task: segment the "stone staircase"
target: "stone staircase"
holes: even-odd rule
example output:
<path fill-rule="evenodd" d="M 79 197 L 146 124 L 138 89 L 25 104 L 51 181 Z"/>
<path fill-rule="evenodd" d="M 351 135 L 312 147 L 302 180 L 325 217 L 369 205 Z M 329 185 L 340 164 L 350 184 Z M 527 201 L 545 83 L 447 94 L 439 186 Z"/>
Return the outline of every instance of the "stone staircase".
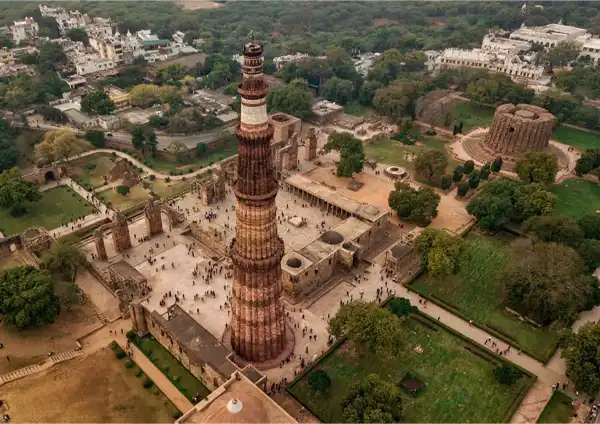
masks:
<path fill-rule="evenodd" d="M 105 314 L 101 312 L 97 312 L 97 314 L 96 314 L 98 318 L 103 325 L 106 325 L 108 323 L 108 319 L 106 318 Z"/>
<path fill-rule="evenodd" d="M 74 351 L 70 351 L 61 353 L 51 356 L 51 359 L 54 364 L 59 363 L 79 356 L 83 355 L 84 352 L 81 350 L 72 350 Z"/>
<path fill-rule="evenodd" d="M 10 382 L 37 372 L 42 369 L 42 365 L 36 364 L 34 365 L 28 366 L 8 373 L 0 376 L 0 385 Z"/>

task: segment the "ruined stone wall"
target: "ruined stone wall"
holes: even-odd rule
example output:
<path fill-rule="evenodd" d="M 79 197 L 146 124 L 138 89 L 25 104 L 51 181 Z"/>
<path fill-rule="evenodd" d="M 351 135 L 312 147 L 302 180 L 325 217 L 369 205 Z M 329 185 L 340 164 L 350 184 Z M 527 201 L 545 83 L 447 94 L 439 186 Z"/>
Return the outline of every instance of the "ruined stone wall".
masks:
<path fill-rule="evenodd" d="M 163 232 L 162 220 L 161 211 L 161 205 L 157 202 L 151 197 L 148 202 L 144 209 L 145 221 L 146 222 L 147 234 L 148 236 L 152 236 Z"/>
<path fill-rule="evenodd" d="M 492 124 L 484 140 L 482 147 L 490 153 L 499 155 L 504 158 L 515 158 L 523 153 L 533 151 L 544 151 L 548 149 L 550 139 L 555 122 L 554 116 L 544 109 L 536 106 L 522 104 L 516 105 L 507 104 L 499 106 L 496 110 Z"/>
<path fill-rule="evenodd" d="M 306 138 L 305 143 L 305 160 L 310 161 L 314 160 L 317 156 L 317 137 L 315 133 L 314 128 L 311 127 Z"/>
<path fill-rule="evenodd" d="M 11 236 L 0 239 L 0 257 L 6 256 L 11 254 L 13 250 L 18 249 L 22 247 L 22 241 L 20 235 L 16 234 Z"/>
<path fill-rule="evenodd" d="M 115 250 L 119 253 L 124 251 L 132 247 L 128 224 L 127 220 L 123 214 L 119 213 L 116 220 L 112 226 L 112 233 L 113 243 Z"/>

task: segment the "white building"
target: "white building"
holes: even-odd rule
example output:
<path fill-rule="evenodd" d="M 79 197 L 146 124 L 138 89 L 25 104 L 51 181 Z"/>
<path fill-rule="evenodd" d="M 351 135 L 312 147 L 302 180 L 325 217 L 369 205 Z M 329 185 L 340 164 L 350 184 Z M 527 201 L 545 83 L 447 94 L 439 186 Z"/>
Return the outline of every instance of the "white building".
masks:
<path fill-rule="evenodd" d="M 184 44 L 184 41 L 185 33 L 184 33 L 180 31 L 176 31 L 172 36 L 172 37 L 175 42 L 180 44 Z"/>
<path fill-rule="evenodd" d="M 519 40 L 541 44 L 546 47 L 555 47 L 557 43 L 565 41 L 573 41 L 586 34 L 586 30 L 581 28 L 559 24 L 550 24 L 539 27 L 527 27 L 523 24 L 520 29 L 511 33 L 509 38 L 512 40 Z"/>
<path fill-rule="evenodd" d="M 76 72 L 78 75 L 83 76 L 92 74 L 108 70 L 113 69 L 117 66 L 117 62 L 113 61 L 113 60 L 101 58 L 99 55 L 88 55 L 77 58 L 75 62 Z"/>
<path fill-rule="evenodd" d="M 37 23 L 34 19 L 30 17 L 26 17 L 25 19 L 18 21 L 14 21 L 14 25 L 11 27 L 12 37 L 15 43 L 19 44 L 21 41 L 30 40 L 38 36 L 39 31 L 39 27 Z"/>
<path fill-rule="evenodd" d="M 483 39 L 481 48 L 484 50 L 496 53 L 516 54 L 530 50 L 532 46 L 530 42 L 499 37 L 493 34 L 487 34 Z"/>
<path fill-rule="evenodd" d="M 367 75 L 368 71 L 374 66 L 377 59 L 382 53 L 372 53 L 368 53 L 360 54 L 354 61 L 354 66 L 357 72 L 363 76 L 363 77 Z"/>
<path fill-rule="evenodd" d="M 295 53 L 297 54 L 274 57 L 273 61 L 276 66 L 277 70 L 281 70 L 288 63 L 294 62 L 298 62 L 309 57 L 309 55 L 304 53 Z"/>
<path fill-rule="evenodd" d="M 549 83 L 550 79 L 544 76 L 544 67 L 528 63 L 523 60 L 516 54 L 508 54 L 494 53 L 480 49 L 474 49 L 468 50 L 451 48 L 444 50 L 440 56 L 436 59 L 436 67 L 441 68 L 459 68 L 464 67 L 486 69 L 490 71 L 503 73 L 508 75 L 517 80 L 530 80 L 539 82 L 546 81 Z"/>

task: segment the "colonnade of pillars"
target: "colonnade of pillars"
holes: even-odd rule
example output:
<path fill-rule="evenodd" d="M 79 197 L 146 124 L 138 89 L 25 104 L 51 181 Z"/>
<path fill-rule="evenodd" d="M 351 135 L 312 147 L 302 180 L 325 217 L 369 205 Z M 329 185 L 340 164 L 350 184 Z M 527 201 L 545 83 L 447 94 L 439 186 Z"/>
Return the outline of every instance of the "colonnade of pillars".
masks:
<path fill-rule="evenodd" d="M 306 191 L 299 188 L 288 183 L 284 183 L 284 189 L 289 192 L 297 196 L 302 200 L 309 203 L 310 205 L 318 207 L 322 210 L 341 218 L 345 219 L 351 216 L 351 214 L 345 210 L 326 201 Z"/>

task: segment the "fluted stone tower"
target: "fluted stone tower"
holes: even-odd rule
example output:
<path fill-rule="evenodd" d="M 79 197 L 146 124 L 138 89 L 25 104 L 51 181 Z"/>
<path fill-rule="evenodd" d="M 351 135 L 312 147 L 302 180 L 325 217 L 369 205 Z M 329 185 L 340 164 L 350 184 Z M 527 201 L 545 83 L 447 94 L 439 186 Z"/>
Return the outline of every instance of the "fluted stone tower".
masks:
<path fill-rule="evenodd" d="M 505 159 L 513 160 L 523 153 L 534 151 L 547 151 L 549 147 L 549 142 L 555 122 L 554 116 L 546 110 L 540 107 L 524 104 L 515 105 L 511 104 L 504 104 L 497 108 L 490 128 L 481 146 L 490 153 L 496 155 L 501 156 Z"/>
<path fill-rule="evenodd" d="M 280 261 L 284 253 L 284 245 L 277 231 L 276 208 L 275 199 L 278 189 L 273 163 L 270 143 L 274 130 L 267 117 L 266 98 L 269 89 L 262 76 L 263 47 L 252 40 L 244 45 L 243 81 L 238 88 L 241 98 L 241 121 L 236 133 L 239 143 L 237 174 L 234 192 L 237 199 L 236 216 L 236 236 L 232 241 L 230 253 L 233 265 L 234 280 L 232 291 L 231 344 L 234 351 L 244 360 L 260 363 L 274 359 L 283 351 L 286 343 L 286 330 L 282 300 L 283 288 L 281 277 Z"/>

